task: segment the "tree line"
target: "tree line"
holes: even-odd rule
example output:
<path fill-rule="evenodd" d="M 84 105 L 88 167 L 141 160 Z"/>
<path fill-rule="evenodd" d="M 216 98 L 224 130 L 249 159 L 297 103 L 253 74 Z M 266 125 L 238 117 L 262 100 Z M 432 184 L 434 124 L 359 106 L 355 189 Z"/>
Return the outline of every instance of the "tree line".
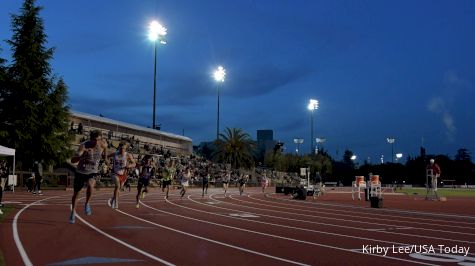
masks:
<path fill-rule="evenodd" d="M 70 157 L 70 138 L 68 132 L 69 107 L 67 105 L 68 89 L 62 77 L 57 76 L 53 71 L 50 63 L 54 54 L 54 48 L 47 48 L 47 35 L 45 34 L 44 23 L 39 14 L 42 8 L 35 5 L 35 0 L 25 0 L 18 15 L 11 15 L 11 25 L 12 37 L 5 42 L 10 46 L 11 54 L 9 61 L 0 56 L 0 145 L 16 149 L 17 167 L 21 169 L 30 169 L 35 161 L 41 161 L 48 165 L 60 164 Z M 1 45 L 0 52 L 4 52 Z"/>

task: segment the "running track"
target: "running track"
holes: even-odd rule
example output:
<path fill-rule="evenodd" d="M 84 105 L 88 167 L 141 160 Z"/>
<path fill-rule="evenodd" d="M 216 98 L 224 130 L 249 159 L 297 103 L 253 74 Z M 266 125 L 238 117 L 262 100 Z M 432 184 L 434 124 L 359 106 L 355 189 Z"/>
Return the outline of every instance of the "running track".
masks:
<path fill-rule="evenodd" d="M 371 209 L 366 201 L 351 201 L 351 195 L 346 193 L 329 193 L 315 200 L 310 197 L 305 201 L 290 200 L 288 196 L 273 193 L 269 190 L 265 195 L 257 188 L 248 188 L 241 197 L 233 187 L 226 198 L 221 189 L 212 189 L 202 198 L 200 190 L 192 189 L 182 200 L 178 196 L 178 190 L 171 190 L 169 200 L 164 200 L 161 190 L 153 189 L 142 202 L 139 209 L 135 209 L 135 191 L 122 193 L 119 210 L 112 210 L 106 203 L 111 194 L 110 190 L 95 191 L 92 202 L 93 216 L 85 216 L 83 210 L 84 197 L 79 200 L 75 225 L 68 224 L 69 208 L 72 191 L 46 191 L 46 195 L 35 196 L 25 192 L 8 193 L 3 197 L 6 204 L 14 206 L 15 210 L 0 225 L 0 245 L 7 265 L 231 265 L 371 265 L 469 265 L 475 261 L 475 199 L 450 199 L 446 202 L 425 201 L 422 197 L 386 195 L 383 209 Z M 451 248 L 470 248 L 468 255 L 452 253 L 441 255 L 439 245 Z M 371 252 L 368 247 L 389 247 L 387 254 Z M 436 254 L 419 255 L 421 247 L 433 247 Z"/>

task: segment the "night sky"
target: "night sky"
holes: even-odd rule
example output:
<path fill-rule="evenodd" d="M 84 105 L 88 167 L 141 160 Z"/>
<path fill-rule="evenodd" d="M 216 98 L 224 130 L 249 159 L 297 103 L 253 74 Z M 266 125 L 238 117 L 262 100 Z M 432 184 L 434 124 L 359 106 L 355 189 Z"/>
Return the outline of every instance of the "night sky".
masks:
<path fill-rule="evenodd" d="M 453 157 L 459 147 L 475 152 L 474 100 L 475 96 L 475 0 L 441 1 L 388 1 L 242 0 L 134 1 L 130 0 L 70 1 L 41 0 L 36 3 L 44 7 L 40 15 L 44 19 L 49 47 L 55 47 L 54 59 L 51 63 L 55 73 L 64 78 L 69 88 L 69 103 L 72 110 L 89 113 L 143 126 L 152 126 L 154 49 L 147 37 L 148 25 L 154 18 L 168 28 L 167 44 L 157 49 L 157 124 L 162 124 L 162 130 L 190 137 L 195 144 L 216 138 L 217 84 L 211 75 L 220 64 L 226 68 L 227 76 L 221 88 L 221 127 L 239 127 L 255 138 L 257 129 L 273 129 L 275 140 L 284 141 L 287 153 L 295 150 L 294 137 L 304 137 L 303 152 L 310 151 L 310 112 L 307 107 L 310 98 L 318 99 L 320 104 L 314 115 L 314 136 L 327 138 L 323 147 L 338 160 L 347 148 L 357 155 L 360 163 L 369 158 L 372 163 L 378 163 L 382 154 L 386 161 L 391 161 L 391 146 L 385 138 L 395 137 L 394 152 L 417 157 L 421 145 L 425 146 L 428 154 L 445 154 Z M 9 60 L 10 52 L 4 40 L 12 38 L 10 13 L 18 14 L 22 0 L 1 0 L 0 5 L 0 56 Z"/>

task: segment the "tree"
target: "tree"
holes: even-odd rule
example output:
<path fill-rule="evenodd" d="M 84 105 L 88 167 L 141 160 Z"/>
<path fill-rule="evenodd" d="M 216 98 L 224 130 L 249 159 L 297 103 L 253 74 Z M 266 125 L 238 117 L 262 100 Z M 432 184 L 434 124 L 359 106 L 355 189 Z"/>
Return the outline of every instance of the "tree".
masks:
<path fill-rule="evenodd" d="M 43 21 L 39 16 L 41 7 L 35 6 L 35 0 L 25 0 L 19 15 L 12 15 L 12 29 L 13 35 L 11 39 L 7 41 L 13 52 L 12 58 L 13 62 L 8 68 L 9 83 L 2 96 L 2 102 L 1 117 L 4 122 L 0 131 L 0 141 L 16 149 L 18 159 L 27 167 L 31 166 L 34 160 L 44 160 L 45 164 L 60 163 L 69 156 L 69 140 L 67 136 L 67 123 L 69 111 L 66 105 L 67 95 L 67 88 L 63 80 L 56 81 L 49 62 L 53 57 L 54 48 L 46 48 L 47 37 L 44 31 Z"/>
<path fill-rule="evenodd" d="M 6 61 L 6 60 L 0 57 L 0 119 L 0 138 L 3 131 L 2 129 L 6 126 L 3 113 L 4 114 L 3 110 L 5 109 L 5 98 L 8 92 L 7 87 L 8 89 L 8 84 L 7 69 L 5 65 Z"/>
<path fill-rule="evenodd" d="M 467 150 L 469 149 L 462 148 L 458 150 L 456 155 L 455 156 L 455 160 L 458 161 L 466 161 L 471 162 L 471 156 L 469 151 Z"/>
<path fill-rule="evenodd" d="M 223 163 L 229 163 L 234 168 L 241 168 L 239 167 L 249 168 L 254 165 L 254 160 L 253 155 L 255 148 L 255 142 L 251 138 L 249 134 L 245 133 L 242 129 L 236 128 L 225 128 L 225 134 L 221 133 L 219 134 L 220 138 L 216 142 L 216 149 L 212 157 L 218 162 Z"/>

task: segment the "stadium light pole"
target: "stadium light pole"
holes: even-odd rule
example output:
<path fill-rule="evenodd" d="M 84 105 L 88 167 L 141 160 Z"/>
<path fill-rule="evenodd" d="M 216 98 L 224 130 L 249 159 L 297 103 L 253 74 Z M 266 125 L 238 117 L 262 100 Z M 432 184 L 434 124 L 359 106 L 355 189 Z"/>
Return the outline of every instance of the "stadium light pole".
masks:
<path fill-rule="evenodd" d="M 326 138 L 322 137 L 318 137 L 316 138 L 317 148 L 318 152 L 320 149 L 321 148 L 323 151 L 323 143 L 326 142 Z M 320 148 L 318 147 L 319 145 L 319 143 L 321 143 L 320 146 Z"/>
<path fill-rule="evenodd" d="M 221 66 L 220 65 L 214 73 L 214 78 L 217 83 L 217 121 L 216 136 L 216 140 L 219 140 L 219 130 L 220 110 L 220 96 L 219 83 L 223 83 L 226 75 L 226 70 Z"/>
<path fill-rule="evenodd" d="M 313 142 L 314 144 L 314 139 L 313 135 L 314 131 L 314 127 L 313 122 L 314 118 L 314 110 L 317 110 L 319 106 L 319 104 L 318 100 L 312 99 L 310 99 L 308 106 L 308 108 L 311 112 L 311 139 L 310 144 L 311 150 L 310 148 L 310 153 L 311 155 L 314 149 Z"/>
<path fill-rule="evenodd" d="M 153 110 L 153 116 L 152 129 L 156 129 L 156 87 L 157 67 L 157 42 L 160 42 L 162 44 L 166 44 L 166 41 L 164 37 L 167 35 L 167 29 L 156 21 L 152 21 L 149 25 L 149 40 L 154 42 L 154 81 Z"/>
<path fill-rule="evenodd" d="M 297 145 L 296 150 L 296 154 L 299 155 L 300 145 L 301 144 L 305 141 L 304 140 L 303 138 L 294 138 L 294 140 L 293 140 L 296 145 Z"/>
<path fill-rule="evenodd" d="M 387 141 L 390 145 L 391 143 L 391 149 L 392 163 L 394 163 L 394 143 L 396 139 L 393 137 L 387 137 Z"/>

